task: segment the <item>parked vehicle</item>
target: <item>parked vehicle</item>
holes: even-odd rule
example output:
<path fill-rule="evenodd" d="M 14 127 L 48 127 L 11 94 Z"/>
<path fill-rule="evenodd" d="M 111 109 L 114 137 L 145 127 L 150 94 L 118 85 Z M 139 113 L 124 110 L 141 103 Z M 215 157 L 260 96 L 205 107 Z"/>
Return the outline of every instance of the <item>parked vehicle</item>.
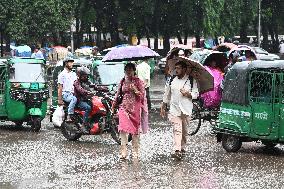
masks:
<path fill-rule="evenodd" d="M 278 55 L 269 53 L 265 50 L 259 47 L 253 47 L 246 45 L 238 45 L 238 48 L 247 48 L 251 50 L 255 55 L 257 60 L 280 60 L 280 57 Z"/>
<path fill-rule="evenodd" d="M 269 53 L 265 50 L 259 47 L 253 47 L 251 48 L 255 51 L 257 58 L 257 59 L 262 60 L 280 60 L 280 57 L 279 56 L 275 54 Z"/>
<path fill-rule="evenodd" d="M 0 62 L 0 114 L 1 120 L 13 121 L 17 126 L 21 126 L 23 122 L 27 122 L 31 127 L 32 130 L 38 132 L 41 127 L 41 120 L 45 117 L 47 109 L 47 100 L 49 96 L 47 81 L 45 75 L 45 61 L 41 59 L 23 58 L 14 58 L 6 60 L 8 62 Z"/>
<path fill-rule="evenodd" d="M 222 102 L 219 117 L 219 124 L 213 128 L 217 135 L 217 141 L 222 143 L 224 149 L 229 152 L 237 152 L 241 147 L 243 142 L 258 141 L 262 141 L 263 144 L 269 147 L 272 147 L 278 144 L 284 143 L 284 108 L 283 104 L 284 100 L 284 60 L 272 61 L 258 61 L 236 63 L 227 74 L 225 79 Z"/>

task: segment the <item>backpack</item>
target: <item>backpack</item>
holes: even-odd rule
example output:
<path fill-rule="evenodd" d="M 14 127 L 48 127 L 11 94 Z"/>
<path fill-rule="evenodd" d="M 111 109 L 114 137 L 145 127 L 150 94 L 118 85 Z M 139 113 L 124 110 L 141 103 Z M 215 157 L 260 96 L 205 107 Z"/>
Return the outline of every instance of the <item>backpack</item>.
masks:
<path fill-rule="evenodd" d="M 173 81 L 176 76 L 177 75 L 174 75 L 170 77 L 168 83 L 170 87 L 172 82 Z M 193 77 L 189 76 L 188 80 L 190 81 L 191 87 L 192 89 L 193 87 Z"/>

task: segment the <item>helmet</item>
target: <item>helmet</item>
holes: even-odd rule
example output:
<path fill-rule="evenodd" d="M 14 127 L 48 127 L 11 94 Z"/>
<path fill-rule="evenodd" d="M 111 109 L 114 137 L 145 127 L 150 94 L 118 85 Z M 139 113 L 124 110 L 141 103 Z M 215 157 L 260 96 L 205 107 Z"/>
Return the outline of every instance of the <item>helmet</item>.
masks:
<path fill-rule="evenodd" d="M 179 57 L 180 56 L 184 56 L 184 50 L 180 49 L 178 52 Z"/>
<path fill-rule="evenodd" d="M 66 63 L 69 62 L 74 62 L 74 59 L 68 58 L 67 58 L 63 60 L 63 67 L 65 67 Z"/>
<path fill-rule="evenodd" d="M 80 76 L 85 75 L 89 75 L 90 74 L 90 70 L 86 67 L 80 67 L 78 68 L 77 69 L 77 75 Z"/>

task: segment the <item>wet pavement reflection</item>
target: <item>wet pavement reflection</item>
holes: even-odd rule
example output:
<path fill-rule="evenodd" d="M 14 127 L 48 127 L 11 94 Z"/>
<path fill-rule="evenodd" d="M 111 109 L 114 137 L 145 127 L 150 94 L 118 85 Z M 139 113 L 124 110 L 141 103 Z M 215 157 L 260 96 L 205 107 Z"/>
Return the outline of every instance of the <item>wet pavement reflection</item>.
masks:
<path fill-rule="evenodd" d="M 244 143 L 241 149 L 236 153 L 227 153 L 216 140 L 214 136 L 208 133 L 209 124 L 205 123 L 197 135 L 189 137 L 185 156 L 180 162 L 170 158 L 172 146 L 172 128 L 167 121 L 160 118 L 157 109 L 151 111 L 150 124 L 151 129 L 149 133 L 141 136 L 140 160 L 134 160 L 130 157 L 126 160 L 120 160 L 118 156 L 119 147 L 109 135 L 93 136 L 84 136 L 75 142 L 67 141 L 61 134 L 59 129 L 55 129 L 49 122 L 47 117 L 44 121 L 42 130 L 38 133 L 30 132 L 29 127 L 17 128 L 8 122 L 0 124 L 0 189 L 42 188 L 139 188 L 196 188 L 200 189 L 217 188 L 283 188 L 284 178 L 282 174 L 284 169 L 283 159 L 284 155 L 284 147 L 279 145 L 271 149 L 267 149 L 260 143 Z"/>

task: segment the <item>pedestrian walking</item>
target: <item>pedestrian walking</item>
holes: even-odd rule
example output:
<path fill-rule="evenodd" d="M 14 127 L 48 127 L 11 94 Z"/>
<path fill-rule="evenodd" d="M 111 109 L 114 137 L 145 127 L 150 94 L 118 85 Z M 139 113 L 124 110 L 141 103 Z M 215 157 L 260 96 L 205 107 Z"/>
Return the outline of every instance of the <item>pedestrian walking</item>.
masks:
<path fill-rule="evenodd" d="M 67 56 L 69 58 L 73 58 L 74 56 L 72 52 L 72 50 L 71 46 L 67 46 L 67 51 L 68 49 Z"/>
<path fill-rule="evenodd" d="M 166 109 L 169 104 L 169 113 L 168 117 L 173 126 L 173 134 L 174 144 L 172 157 L 176 158 L 177 160 L 181 160 L 184 153 L 185 153 L 185 149 L 187 134 L 187 130 L 188 122 L 191 117 L 193 107 L 192 100 L 197 98 L 199 94 L 197 86 L 197 82 L 192 77 L 192 70 L 188 68 L 186 62 L 180 61 L 175 64 L 176 77 L 172 78 L 166 83 L 164 95 L 160 113 L 163 118 L 166 116 Z"/>
<path fill-rule="evenodd" d="M 118 114 L 119 118 L 119 124 L 118 129 L 120 133 L 121 143 L 120 151 L 120 155 L 121 159 L 126 159 L 128 155 L 127 145 L 128 143 L 128 137 L 130 133 L 132 136 L 132 157 L 136 159 L 139 157 L 139 145 L 140 131 L 142 130 L 143 133 L 146 133 L 148 128 L 148 113 L 144 86 L 143 81 L 138 78 L 135 74 L 136 69 L 135 64 L 131 63 L 127 63 L 125 67 L 125 76 L 120 82 L 119 88 L 116 94 L 114 102 L 112 106 L 112 110 L 114 111 L 115 107 L 119 106 Z"/>
<path fill-rule="evenodd" d="M 137 65 L 136 70 L 138 78 L 139 78 L 144 82 L 144 86 L 145 88 L 147 101 L 148 109 L 149 110 L 151 109 L 150 92 L 149 93 L 150 83 L 150 72 L 151 68 L 150 65 L 149 65 L 147 60 L 143 61 L 139 64 Z"/>
<path fill-rule="evenodd" d="M 71 122 L 74 114 L 74 109 L 77 102 L 77 99 L 74 94 L 74 82 L 77 78 L 76 73 L 72 71 L 74 60 L 70 59 L 67 59 L 63 61 L 64 70 L 58 75 L 58 105 L 62 105 L 64 104 L 63 100 L 69 103 L 68 108 L 68 115 L 66 121 L 67 122 Z"/>
<path fill-rule="evenodd" d="M 33 54 L 32 52 L 31 58 L 44 59 L 44 58 L 43 54 L 41 50 L 38 49 L 40 48 L 35 48 Z"/>

